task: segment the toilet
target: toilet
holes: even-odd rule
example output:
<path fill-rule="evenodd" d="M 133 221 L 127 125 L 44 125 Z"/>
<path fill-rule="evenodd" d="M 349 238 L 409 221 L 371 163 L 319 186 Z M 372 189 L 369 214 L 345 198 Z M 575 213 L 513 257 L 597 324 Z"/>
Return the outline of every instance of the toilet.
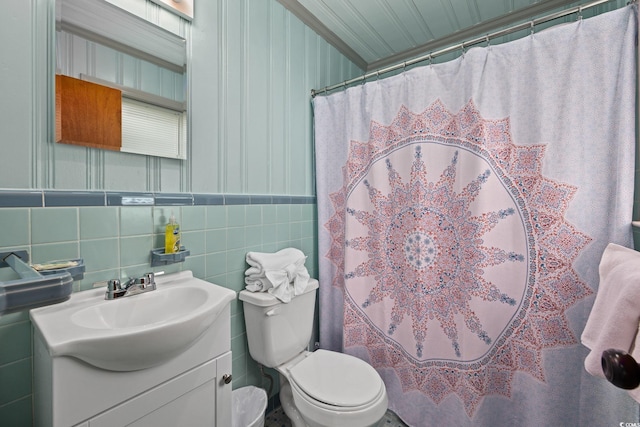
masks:
<path fill-rule="evenodd" d="M 293 427 L 313 427 L 336 426 L 363 427 L 376 425 L 386 412 L 388 403 L 386 389 L 380 376 L 371 365 L 351 355 L 323 350 L 312 352 L 307 350 L 312 333 L 316 293 L 318 282 L 312 278 L 304 294 L 295 297 L 288 303 L 283 303 L 269 293 L 241 291 L 239 298 L 243 303 L 249 349 L 252 358 L 264 366 L 274 368 L 280 373 L 280 400 L 284 411 L 291 420 Z"/>

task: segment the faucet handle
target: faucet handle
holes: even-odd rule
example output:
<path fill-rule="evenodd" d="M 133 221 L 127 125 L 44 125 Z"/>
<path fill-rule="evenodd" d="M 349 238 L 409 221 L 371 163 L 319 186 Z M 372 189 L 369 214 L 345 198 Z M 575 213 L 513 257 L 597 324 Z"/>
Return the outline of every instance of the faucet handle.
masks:
<path fill-rule="evenodd" d="M 149 287 L 153 290 L 155 290 L 156 289 L 155 276 L 153 272 L 147 272 L 149 273 L 145 273 L 142 279 L 145 286 L 145 287 Z"/>
<path fill-rule="evenodd" d="M 149 273 L 145 273 L 142 277 L 138 279 L 140 284 L 147 285 L 151 284 L 155 282 L 154 275 L 154 273 L 150 272 Z"/>
<path fill-rule="evenodd" d="M 122 289 L 120 280 L 118 279 L 112 279 L 107 282 L 107 287 L 108 291 L 115 291 L 120 290 Z"/>
<path fill-rule="evenodd" d="M 138 285 L 144 287 L 148 285 L 154 284 L 155 282 L 153 273 L 146 273 L 140 277 L 130 279 L 131 286 L 132 285 Z"/>
<path fill-rule="evenodd" d="M 124 295 L 127 290 L 123 289 L 121 283 L 119 279 L 112 279 L 107 281 L 107 290 L 105 294 L 105 299 L 110 300 L 117 298 Z"/>

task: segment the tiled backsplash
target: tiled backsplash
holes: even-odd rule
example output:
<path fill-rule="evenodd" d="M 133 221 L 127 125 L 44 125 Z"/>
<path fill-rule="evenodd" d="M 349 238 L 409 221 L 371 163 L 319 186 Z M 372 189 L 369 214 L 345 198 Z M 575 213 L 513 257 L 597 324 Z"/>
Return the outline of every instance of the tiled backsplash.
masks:
<path fill-rule="evenodd" d="M 154 206 L 114 206 L 107 203 L 99 207 L 100 197 L 88 192 L 83 200 L 91 201 L 90 206 L 82 205 L 76 195 L 57 193 L 57 207 L 28 207 L 15 201 L 31 200 L 26 196 L 10 193 L 14 207 L 8 207 L 8 198 L 0 197 L 4 202 L 0 211 L 0 251 L 28 250 L 31 262 L 84 258 L 86 271 L 83 279 L 74 283 L 74 292 L 92 288 L 93 283 L 117 277 L 136 276 L 148 271 L 164 271 L 168 273 L 185 269 L 192 270 L 195 276 L 237 291 L 244 289 L 245 254 L 249 251 L 271 252 L 287 247 L 299 247 L 308 257 L 306 265 L 312 277 L 317 277 L 316 230 L 317 224 L 316 207 L 313 197 L 181 195 L 181 200 L 154 195 Z M 3 426 L 27 426 L 31 424 L 32 386 L 32 369 L 31 326 L 27 312 L 0 315 L 0 418 Z M 232 318 L 233 388 L 251 384 L 268 386 L 248 352 L 242 307 L 236 299 L 231 306 Z M 164 227 L 173 212 L 182 229 L 182 244 L 191 251 L 185 262 L 162 267 L 150 268 L 150 250 L 164 245 Z M 16 274 L 8 267 L 0 270 L 0 281 L 17 279 Z M 163 200 L 172 200 L 171 204 L 159 205 Z"/>

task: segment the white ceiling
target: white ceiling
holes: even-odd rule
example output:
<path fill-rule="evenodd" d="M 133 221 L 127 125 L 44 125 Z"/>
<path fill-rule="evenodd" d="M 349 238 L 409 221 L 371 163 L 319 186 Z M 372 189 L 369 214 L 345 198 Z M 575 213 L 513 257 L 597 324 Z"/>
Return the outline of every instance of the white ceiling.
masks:
<path fill-rule="evenodd" d="M 479 36 L 569 5 L 574 6 L 584 2 L 573 0 L 277 0 L 366 72 L 400 62 Z"/>

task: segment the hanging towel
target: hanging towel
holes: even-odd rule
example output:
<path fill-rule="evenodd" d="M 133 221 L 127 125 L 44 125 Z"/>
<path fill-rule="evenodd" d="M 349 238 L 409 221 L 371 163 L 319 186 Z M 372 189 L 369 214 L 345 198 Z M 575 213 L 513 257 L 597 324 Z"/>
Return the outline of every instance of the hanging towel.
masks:
<path fill-rule="evenodd" d="M 289 302 L 294 296 L 302 294 L 307 288 L 310 277 L 305 266 L 306 257 L 302 251 L 294 248 L 287 248 L 274 253 L 247 252 L 246 261 L 250 266 L 245 272 L 245 279 L 246 289 L 253 292 L 268 292 L 284 302 Z"/>
<path fill-rule="evenodd" d="M 640 348 L 636 349 L 634 345 L 640 322 L 640 252 L 611 243 L 606 248 L 602 256 L 599 268 L 600 280 L 599 287 L 594 304 L 581 337 L 582 344 L 591 350 L 585 360 L 585 368 L 590 374 L 605 379 L 601 363 L 601 355 L 603 351 L 611 348 L 628 352 L 639 361 Z M 632 390 L 629 394 L 640 403 L 640 390 Z"/>

